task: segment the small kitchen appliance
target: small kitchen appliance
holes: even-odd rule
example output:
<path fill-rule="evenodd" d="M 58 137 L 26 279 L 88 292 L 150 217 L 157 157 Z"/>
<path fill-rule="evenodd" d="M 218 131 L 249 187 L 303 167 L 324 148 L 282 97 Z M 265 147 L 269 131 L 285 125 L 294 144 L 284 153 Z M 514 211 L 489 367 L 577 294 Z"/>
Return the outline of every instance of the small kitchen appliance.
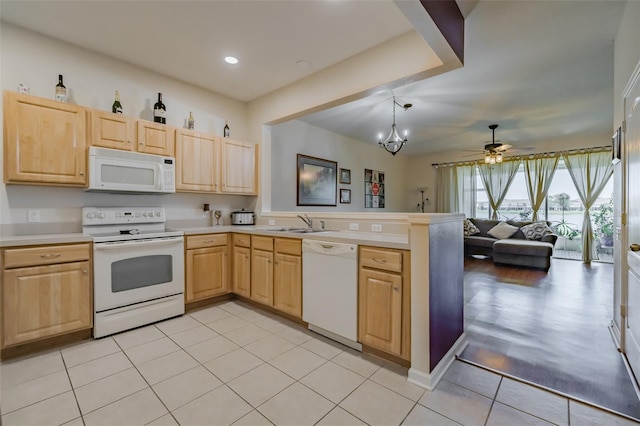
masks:
<path fill-rule="evenodd" d="M 240 211 L 232 212 L 230 216 L 231 216 L 231 225 L 255 225 L 255 214 L 252 212 L 246 211 L 243 209 Z"/>

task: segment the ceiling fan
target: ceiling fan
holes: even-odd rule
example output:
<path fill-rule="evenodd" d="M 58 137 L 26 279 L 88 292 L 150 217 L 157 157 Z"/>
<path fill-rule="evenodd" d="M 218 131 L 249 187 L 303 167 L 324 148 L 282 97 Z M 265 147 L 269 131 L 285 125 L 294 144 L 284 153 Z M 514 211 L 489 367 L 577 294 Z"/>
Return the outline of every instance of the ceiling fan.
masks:
<path fill-rule="evenodd" d="M 484 163 L 490 164 L 501 163 L 503 160 L 503 153 L 513 148 L 511 145 L 503 143 L 495 139 L 495 129 L 500 126 L 497 124 L 492 124 L 488 126 L 492 131 L 492 138 L 491 142 L 484 145 L 483 151 L 475 151 L 479 153 L 482 152 L 484 155 Z M 531 150 L 534 148 L 519 148 L 525 150 Z M 473 154 L 468 156 L 478 155 L 477 154 Z"/>

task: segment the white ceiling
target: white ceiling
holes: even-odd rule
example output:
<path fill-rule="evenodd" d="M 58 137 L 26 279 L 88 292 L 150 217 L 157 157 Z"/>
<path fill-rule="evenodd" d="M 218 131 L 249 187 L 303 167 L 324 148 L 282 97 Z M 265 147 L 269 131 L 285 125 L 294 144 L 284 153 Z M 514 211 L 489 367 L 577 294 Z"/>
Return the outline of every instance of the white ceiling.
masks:
<path fill-rule="evenodd" d="M 398 129 L 409 129 L 409 143 L 400 153 L 409 154 L 480 148 L 492 137 L 488 124 L 500 123 L 495 137 L 516 147 L 543 145 L 549 141 L 602 135 L 606 144 L 612 129 L 613 42 L 624 7 L 623 1 L 457 1 L 466 17 L 465 67 L 393 90 L 395 95 L 414 105 L 409 111 L 397 110 Z M 1 1 L 1 20 L 191 83 L 242 101 L 250 101 L 411 30 L 411 24 L 391 1 L 185 1 L 56 1 Z M 302 118 L 306 122 L 374 145 L 378 132 L 389 133 L 392 93 L 388 91 Z M 239 57 L 241 63 L 233 67 L 221 61 L 229 54 Z M 295 65 L 299 59 L 312 62 L 311 69 Z"/>

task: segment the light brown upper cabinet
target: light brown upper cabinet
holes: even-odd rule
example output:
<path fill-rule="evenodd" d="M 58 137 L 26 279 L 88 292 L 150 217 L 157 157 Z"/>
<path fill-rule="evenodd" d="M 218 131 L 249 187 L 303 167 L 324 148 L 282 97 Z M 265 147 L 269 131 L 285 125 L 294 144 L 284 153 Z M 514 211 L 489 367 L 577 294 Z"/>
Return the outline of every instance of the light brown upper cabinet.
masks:
<path fill-rule="evenodd" d="M 219 138 L 191 130 L 180 129 L 176 129 L 176 190 L 188 192 L 217 192 L 219 188 L 219 147 L 220 143 Z"/>
<path fill-rule="evenodd" d="M 218 137 L 186 129 L 176 129 L 175 135 L 176 155 L 176 190 L 180 192 L 205 192 L 255 195 L 257 191 L 256 172 L 256 157 L 257 149 L 256 145 Z"/>
<path fill-rule="evenodd" d="M 256 155 L 257 149 L 256 145 L 227 138 L 222 138 L 222 192 L 228 193 L 257 194 L 256 169 Z"/>
<path fill-rule="evenodd" d="M 173 128 L 162 124 L 137 119 L 120 114 L 96 110 L 90 110 L 88 120 L 91 131 L 91 145 L 107 148 L 125 150 L 157 155 L 174 156 L 174 141 Z"/>
<path fill-rule="evenodd" d="M 78 106 L 42 98 L 5 91 L 4 98 L 4 183 L 45 184 L 71 186 L 86 186 L 86 146 L 85 109 Z"/>

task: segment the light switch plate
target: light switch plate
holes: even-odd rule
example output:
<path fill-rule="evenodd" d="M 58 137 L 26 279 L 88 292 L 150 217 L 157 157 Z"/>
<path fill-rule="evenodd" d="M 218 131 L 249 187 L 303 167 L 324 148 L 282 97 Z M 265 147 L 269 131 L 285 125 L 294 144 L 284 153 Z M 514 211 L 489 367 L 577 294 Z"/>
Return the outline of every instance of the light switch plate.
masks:
<path fill-rule="evenodd" d="M 359 230 L 359 224 L 357 223 L 350 223 L 349 226 L 349 230 L 355 231 Z"/>
<path fill-rule="evenodd" d="M 382 225 L 380 224 L 372 224 L 371 227 L 371 231 L 374 232 L 382 232 Z"/>
<path fill-rule="evenodd" d="M 28 222 L 32 223 L 41 221 L 40 216 L 40 210 L 36 210 L 30 209 L 28 211 Z"/>

